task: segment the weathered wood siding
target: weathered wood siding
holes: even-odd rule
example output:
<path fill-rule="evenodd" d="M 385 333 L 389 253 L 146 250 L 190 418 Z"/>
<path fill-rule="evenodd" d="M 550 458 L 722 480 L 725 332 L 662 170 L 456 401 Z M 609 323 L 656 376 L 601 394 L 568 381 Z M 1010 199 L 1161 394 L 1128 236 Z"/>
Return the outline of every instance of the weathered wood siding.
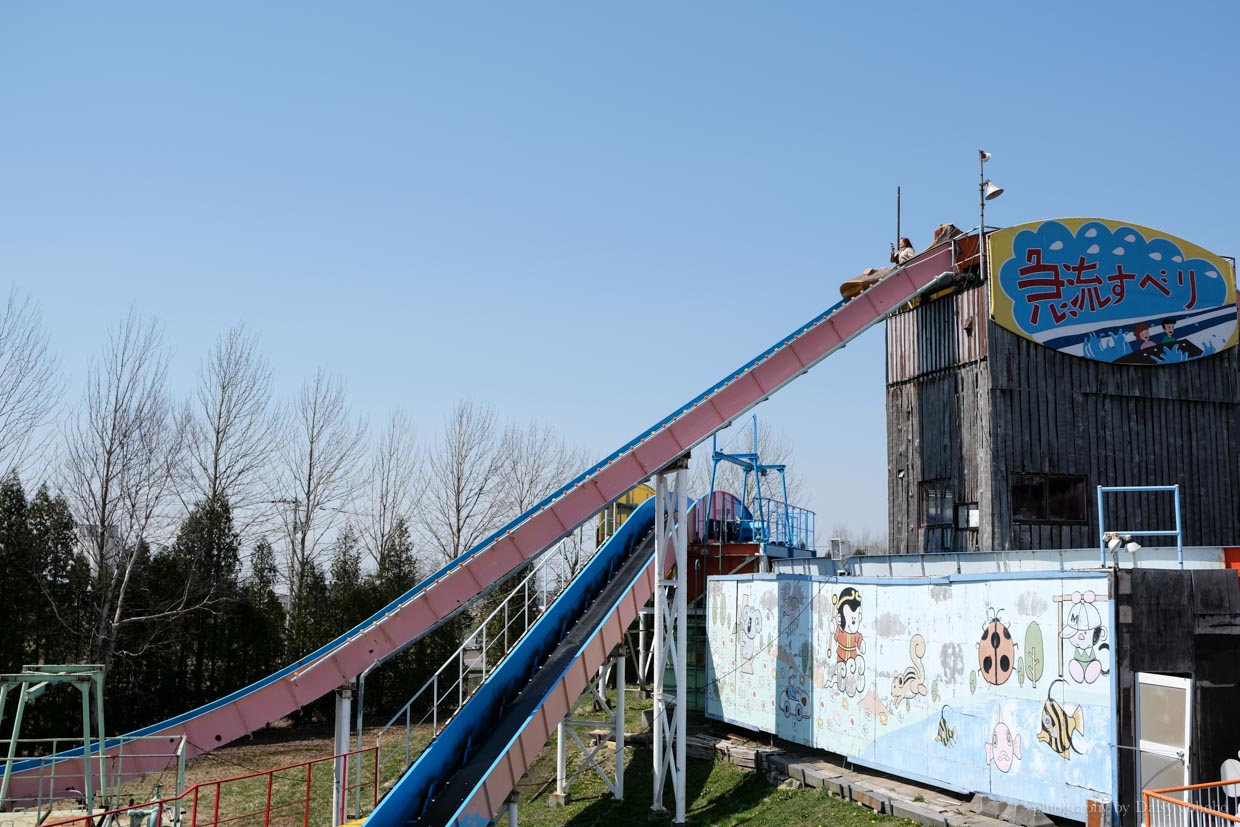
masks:
<path fill-rule="evenodd" d="M 1180 485 L 1185 545 L 1231 545 L 1240 538 L 1240 511 L 1234 504 L 1240 486 L 1240 360 L 1236 349 L 1187 363 L 1155 367 L 1110 365 L 1058 353 L 991 324 L 988 368 L 991 384 L 994 525 L 1010 529 L 996 532 L 997 548 L 1085 547 L 1098 544 L 1096 486 Z M 1087 488 L 1087 522 L 1077 525 L 1031 525 L 1012 522 L 1010 490 L 1012 473 L 1083 474 Z M 1105 508 L 1108 527 L 1158 531 L 1175 525 L 1171 495 L 1108 495 Z M 1168 544 L 1170 539 L 1149 538 L 1144 545 Z"/>
<path fill-rule="evenodd" d="M 978 361 L 986 356 L 989 315 L 988 295 L 983 284 L 973 288 L 931 301 L 925 302 L 912 311 L 893 316 L 887 323 L 887 384 L 910 380 L 931 373 Z"/>
<path fill-rule="evenodd" d="M 989 321 L 987 285 L 983 284 L 924 304 L 887 322 L 889 537 L 892 552 L 1089 547 L 1098 544 L 1096 486 L 1180 484 L 1185 545 L 1230 545 L 1240 541 L 1240 509 L 1234 505 L 1240 488 L 1240 349 L 1182 364 L 1154 367 L 1109 365 L 1055 352 L 1008 332 Z M 1081 475 L 1086 485 L 1086 521 L 1072 524 L 1016 523 L 1011 514 L 1011 475 L 1023 473 Z M 920 524 L 918 482 L 942 478 L 951 480 L 956 502 L 978 502 L 981 525 L 977 531 L 925 530 Z M 1107 527 L 1158 530 L 1175 524 L 1169 495 L 1108 495 Z M 1142 544 L 1170 543 L 1152 538 Z"/>
<path fill-rule="evenodd" d="M 982 493 L 992 475 L 990 453 L 980 449 L 988 420 L 989 379 L 984 363 L 988 321 L 985 287 L 976 287 L 929 302 L 889 320 L 887 329 L 888 371 L 889 544 L 893 552 L 989 549 L 991 532 Z M 958 531 L 952 526 L 930 527 L 921 525 L 919 481 L 934 479 L 949 480 L 956 503 L 979 502 L 981 529 Z"/>

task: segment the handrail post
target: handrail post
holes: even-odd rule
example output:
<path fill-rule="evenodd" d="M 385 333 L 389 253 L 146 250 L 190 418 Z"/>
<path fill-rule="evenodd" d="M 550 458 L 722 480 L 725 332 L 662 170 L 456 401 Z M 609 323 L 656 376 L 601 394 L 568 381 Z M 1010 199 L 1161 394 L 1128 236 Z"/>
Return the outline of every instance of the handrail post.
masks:
<path fill-rule="evenodd" d="M 1106 549 L 1105 530 L 1103 506 L 1103 486 L 1097 485 L 1097 504 L 1099 528 L 1100 546 L 1100 568 L 1105 568 L 1106 560 Z"/>
<path fill-rule="evenodd" d="M 303 827 L 309 827 L 310 821 L 311 787 L 311 778 L 313 763 L 307 763 L 306 768 L 307 766 L 305 793 L 305 803 Z"/>
<path fill-rule="evenodd" d="M 1181 518 L 1180 495 L 1180 486 L 1177 482 L 1174 486 L 1174 500 L 1178 566 L 1182 570 L 1184 565 Z"/>
<path fill-rule="evenodd" d="M 268 773 L 268 780 L 266 796 L 266 802 L 264 827 L 269 827 L 270 822 L 272 791 L 274 776 L 274 771 Z"/>

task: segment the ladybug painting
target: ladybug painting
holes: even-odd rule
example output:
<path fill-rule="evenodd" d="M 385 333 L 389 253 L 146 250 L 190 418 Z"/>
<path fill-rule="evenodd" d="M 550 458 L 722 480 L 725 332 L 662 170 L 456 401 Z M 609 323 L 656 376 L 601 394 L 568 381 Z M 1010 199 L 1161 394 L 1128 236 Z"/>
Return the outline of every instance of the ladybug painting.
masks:
<path fill-rule="evenodd" d="M 1015 664 L 1016 646 L 1007 624 L 1001 621 L 998 610 L 990 609 L 989 618 L 983 629 L 978 645 L 979 671 L 986 682 L 996 686 L 1004 684 L 1012 675 Z"/>

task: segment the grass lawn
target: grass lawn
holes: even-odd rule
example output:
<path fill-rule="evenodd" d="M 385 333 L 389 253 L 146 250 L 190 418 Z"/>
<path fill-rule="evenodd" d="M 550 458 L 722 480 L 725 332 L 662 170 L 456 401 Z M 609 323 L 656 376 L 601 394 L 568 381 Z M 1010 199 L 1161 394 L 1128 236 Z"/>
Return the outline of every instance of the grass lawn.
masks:
<path fill-rule="evenodd" d="M 868 809 L 816 789 L 779 789 L 759 773 L 739 768 L 728 763 L 690 759 L 686 770 L 686 817 L 691 825 L 829 825 L 843 827 L 909 827 L 913 822 L 875 814 Z M 616 801 L 593 768 L 581 773 L 571 787 L 571 800 L 567 808 L 550 805 L 555 785 L 555 743 L 554 738 L 542 751 L 525 779 L 520 782 L 519 824 L 537 827 L 612 825 L 631 827 L 647 824 L 653 799 L 652 778 L 652 751 L 647 747 L 626 747 L 625 801 Z M 650 708 L 650 702 L 629 694 L 625 712 L 629 732 L 638 729 L 642 710 Z M 570 773 L 582 766 L 581 753 L 570 749 L 568 763 Z M 606 750 L 600 762 L 610 776 L 614 769 L 614 752 Z M 674 807 L 670 782 L 665 789 L 664 807 Z M 574 717 L 589 718 L 587 701 Z M 709 728 L 709 724 L 699 719 L 696 728 Z M 691 718 L 690 731 L 696 727 Z"/>
<path fill-rule="evenodd" d="M 687 769 L 687 819 L 691 825 L 743 825 L 757 827 L 764 825 L 821 825 L 835 827 L 862 827 L 910 825 L 914 822 L 878 815 L 854 803 L 835 798 L 821 789 L 777 789 L 762 775 L 723 763 L 690 760 Z M 620 825 L 632 827 L 646 823 L 652 799 L 650 751 L 642 750 L 630 758 L 626 772 L 626 801 L 615 801 L 596 775 L 583 776 L 574 789 L 573 800 L 567 808 L 550 807 L 547 794 L 529 802 L 523 794 L 519 809 L 519 824 L 543 827 L 553 825 Z M 669 786 L 665 801 L 668 806 L 673 802 Z M 554 774 L 554 752 L 549 759 Z"/>
<path fill-rule="evenodd" d="M 842 827 L 910 827 L 911 822 L 875 814 L 865 808 L 814 789 L 779 789 L 760 774 L 725 763 L 690 759 L 687 770 L 687 820 L 694 825 L 838 825 Z M 616 801 L 593 768 L 581 772 L 571 786 L 571 801 L 567 807 L 551 806 L 551 795 L 555 790 L 555 738 L 540 753 L 528 775 L 520 782 L 519 824 L 533 827 L 607 825 L 630 827 L 647 824 L 652 801 L 652 752 L 648 746 L 626 747 L 625 801 Z M 192 762 L 187 774 L 190 784 L 272 768 L 331 755 L 330 727 L 307 729 L 269 729 L 250 740 L 221 748 Z M 304 795 L 305 769 L 300 769 L 278 776 L 273 786 L 271 826 L 301 825 L 305 812 Z M 267 796 L 266 778 L 224 784 L 220 804 L 221 817 L 262 812 Z M 330 763 L 314 768 L 310 817 L 312 824 L 328 824 L 330 808 Z M 381 772 L 381 788 L 390 787 L 403 767 L 403 748 L 385 738 L 384 755 L 393 754 Z M 640 731 L 642 710 L 650 708 L 651 702 L 627 692 L 626 716 L 628 732 Z M 202 789 L 199 804 L 200 819 L 216 808 L 213 788 Z M 614 752 L 608 748 L 600 753 L 600 762 L 610 776 L 614 771 Z M 584 759 L 577 750 L 569 749 L 569 773 L 581 768 Z M 415 732 L 414 756 L 424 745 L 430 732 Z M 591 718 L 589 699 L 583 700 L 574 717 Z M 710 722 L 690 718 L 690 731 L 711 727 Z M 669 782 L 665 795 L 665 806 L 675 806 Z M 372 746 L 375 730 L 370 730 L 364 743 Z M 237 823 L 262 823 L 251 816 Z M 365 777 L 374 771 L 367 758 Z"/>

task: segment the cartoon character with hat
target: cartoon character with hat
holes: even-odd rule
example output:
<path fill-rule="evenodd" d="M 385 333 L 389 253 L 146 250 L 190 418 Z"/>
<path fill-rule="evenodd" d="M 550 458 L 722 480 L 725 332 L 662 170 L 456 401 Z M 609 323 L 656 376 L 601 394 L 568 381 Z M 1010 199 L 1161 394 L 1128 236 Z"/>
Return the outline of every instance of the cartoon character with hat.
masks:
<path fill-rule="evenodd" d="M 1066 622 L 1060 632 L 1061 639 L 1068 641 L 1074 649 L 1072 660 L 1068 664 L 1068 675 L 1078 683 L 1092 684 L 1102 675 L 1109 674 L 1109 670 L 1104 670 L 1098 655 L 1104 650 L 1109 650 L 1109 644 L 1105 643 L 1107 631 L 1103 625 L 1100 611 L 1095 604 L 1096 596 L 1093 591 L 1072 593 L 1072 607 L 1069 611 Z"/>

